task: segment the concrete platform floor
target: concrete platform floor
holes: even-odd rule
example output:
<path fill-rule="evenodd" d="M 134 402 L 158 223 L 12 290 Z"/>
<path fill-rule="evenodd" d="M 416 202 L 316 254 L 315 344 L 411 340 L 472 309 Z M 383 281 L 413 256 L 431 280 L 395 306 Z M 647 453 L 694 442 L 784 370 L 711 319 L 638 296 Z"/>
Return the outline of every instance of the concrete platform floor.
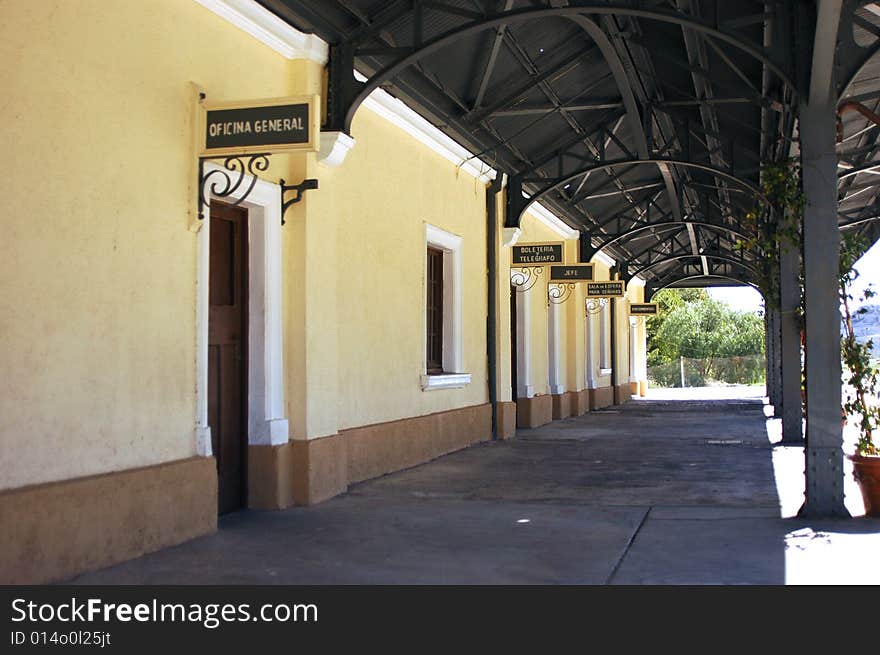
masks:
<path fill-rule="evenodd" d="M 862 518 L 814 521 L 792 518 L 803 497 L 803 449 L 773 446 L 774 423 L 765 419 L 763 401 L 739 390 L 726 400 L 714 392 L 702 400 L 639 400 L 532 430 L 521 430 L 514 440 L 479 445 L 403 472 L 353 486 L 348 493 L 314 507 L 299 507 L 280 512 L 242 512 L 221 518 L 218 533 L 71 580 L 75 584 L 793 584 L 805 583 L 879 584 L 880 520 Z M 857 514 L 861 505 L 850 498 Z"/>

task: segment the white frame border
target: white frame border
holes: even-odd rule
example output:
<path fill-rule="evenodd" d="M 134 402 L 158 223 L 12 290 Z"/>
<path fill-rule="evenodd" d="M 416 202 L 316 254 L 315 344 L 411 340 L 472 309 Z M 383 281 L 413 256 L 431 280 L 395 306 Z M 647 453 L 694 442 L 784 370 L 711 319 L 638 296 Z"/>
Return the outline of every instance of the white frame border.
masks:
<path fill-rule="evenodd" d="M 516 270 L 510 269 L 511 285 L 517 287 L 516 306 L 516 332 L 517 340 L 516 346 L 517 398 L 530 398 L 535 396 L 535 389 L 532 383 L 531 350 L 531 327 L 532 293 L 537 284 L 525 291 L 521 290 L 522 285 L 515 282 L 523 279 Z"/>
<path fill-rule="evenodd" d="M 249 210 L 248 231 L 249 294 L 248 321 L 248 445 L 283 445 L 289 440 L 289 422 L 284 416 L 283 350 L 281 320 L 282 314 L 281 193 L 279 185 L 258 178 L 251 193 L 241 205 Z M 208 372 L 209 261 L 210 247 L 210 204 L 204 208 L 204 222 L 197 235 L 196 364 L 196 401 L 197 411 L 195 437 L 197 455 L 212 456 L 211 437 L 207 408 Z M 225 169 L 209 161 L 205 166 L 205 172 Z M 253 178 L 247 175 L 243 184 L 246 189 Z"/>
<path fill-rule="evenodd" d="M 463 238 L 432 225 L 425 223 L 425 230 L 423 270 L 423 298 L 422 307 L 426 307 L 427 297 L 427 249 L 431 247 L 443 251 L 443 374 L 427 375 L 427 351 L 423 349 L 421 382 L 422 390 L 457 388 L 463 387 L 471 382 L 471 374 L 464 372 L 463 353 Z"/>

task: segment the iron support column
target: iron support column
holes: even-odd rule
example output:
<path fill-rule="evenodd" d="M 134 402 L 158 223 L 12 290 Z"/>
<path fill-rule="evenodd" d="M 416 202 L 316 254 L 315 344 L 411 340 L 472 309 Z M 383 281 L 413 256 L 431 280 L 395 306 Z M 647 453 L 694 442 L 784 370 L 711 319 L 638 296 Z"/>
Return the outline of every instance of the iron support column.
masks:
<path fill-rule="evenodd" d="M 796 248 L 790 247 L 782 250 L 780 262 L 780 317 L 781 398 L 782 412 L 777 414 L 782 416 L 782 444 L 803 445 L 801 386 L 801 364 L 800 331 L 797 314 L 800 302 L 800 287 L 799 282 L 800 254 Z"/>
<path fill-rule="evenodd" d="M 764 328 L 765 336 L 764 340 L 765 346 L 765 378 L 766 394 L 771 405 L 773 401 L 772 394 L 772 379 L 770 363 L 772 355 L 772 345 L 770 339 L 770 309 L 765 307 L 764 318 Z"/>
<path fill-rule="evenodd" d="M 803 230 L 805 278 L 806 388 L 807 410 L 805 449 L 806 499 L 801 511 L 802 516 L 848 516 L 843 501 L 843 453 L 842 449 L 840 325 L 838 286 L 839 264 L 839 234 L 837 224 L 837 158 L 835 150 L 835 107 L 831 101 L 801 104 L 799 115 L 803 188 L 806 198 Z"/>
<path fill-rule="evenodd" d="M 495 179 L 489 184 L 486 190 L 487 244 L 487 275 L 488 293 L 487 300 L 488 306 L 486 332 L 487 344 L 488 394 L 492 412 L 491 419 L 491 433 L 493 441 L 498 439 L 497 366 L 496 342 L 498 325 L 496 304 L 497 296 L 498 259 L 497 255 L 498 241 L 497 211 L 498 193 L 501 189 L 503 177 L 499 171 Z"/>
<path fill-rule="evenodd" d="M 768 394 L 770 402 L 774 408 L 774 414 L 778 416 L 781 412 L 780 376 L 779 355 L 779 314 L 777 308 L 771 308 L 767 311 L 768 317 L 768 333 L 767 364 L 769 373 L 768 388 Z"/>

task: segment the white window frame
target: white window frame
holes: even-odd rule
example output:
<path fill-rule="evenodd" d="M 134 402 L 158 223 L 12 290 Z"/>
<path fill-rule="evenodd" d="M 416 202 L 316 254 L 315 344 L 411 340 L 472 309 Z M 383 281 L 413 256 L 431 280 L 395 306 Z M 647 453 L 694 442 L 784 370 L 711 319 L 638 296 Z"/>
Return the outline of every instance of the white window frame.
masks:
<path fill-rule="evenodd" d="M 443 373 L 428 375 L 427 370 L 427 344 L 423 338 L 423 353 L 421 371 L 421 385 L 423 391 L 464 387 L 471 383 L 471 374 L 464 372 L 463 341 L 463 238 L 432 225 L 426 223 L 423 253 L 423 295 L 421 304 L 423 319 L 423 336 L 427 330 L 425 309 L 427 301 L 427 251 L 429 247 L 443 252 L 443 334 L 442 355 Z"/>
<path fill-rule="evenodd" d="M 548 310 L 548 380 L 549 392 L 554 395 L 559 395 L 565 392 L 565 388 L 561 381 L 561 366 L 562 368 L 560 349 L 560 325 L 562 321 L 560 316 L 561 310 L 560 305 L 555 303 L 549 303 Z"/>
<path fill-rule="evenodd" d="M 594 351 L 597 342 L 596 331 L 596 315 L 589 312 L 585 312 L 585 385 L 587 389 L 593 389 L 597 388 L 598 384 L 596 373 L 596 358 Z"/>
<path fill-rule="evenodd" d="M 616 302 L 614 298 L 610 298 L 607 303 L 603 306 L 599 314 L 599 376 L 610 375 L 612 371 L 611 364 L 613 355 L 611 351 L 611 331 L 613 327 L 611 324 L 611 312 L 610 307 L 612 302 Z"/>
<path fill-rule="evenodd" d="M 639 319 L 634 317 L 630 317 L 629 322 L 629 370 L 630 382 L 638 382 L 638 345 L 637 341 L 638 335 L 638 323 Z"/>
<path fill-rule="evenodd" d="M 523 281 L 518 270 L 511 269 L 510 273 L 511 283 L 516 289 L 517 296 L 516 317 L 516 332 L 517 342 L 515 346 L 517 359 L 516 363 L 517 375 L 517 398 L 530 398 L 535 396 L 535 388 L 532 382 L 532 373 L 531 328 L 532 294 L 537 285 L 525 290 L 522 285 L 517 283 Z"/>

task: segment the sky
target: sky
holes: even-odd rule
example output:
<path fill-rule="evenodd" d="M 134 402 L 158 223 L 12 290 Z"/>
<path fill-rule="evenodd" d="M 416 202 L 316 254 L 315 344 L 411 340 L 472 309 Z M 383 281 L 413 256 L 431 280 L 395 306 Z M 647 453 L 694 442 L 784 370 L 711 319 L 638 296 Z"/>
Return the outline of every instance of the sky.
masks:
<path fill-rule="evenodd" d="M 875 293 L 880 293 L 880 241 L 877 241 L 856 264 L 855 268 L 860 274 L 853 286 L 853 295 L 857 302 L 863 291 L 869 283 Z M 867 301 L 870 305 L 880 302 L 880 295 Z"/>
<path fill-rule="evenodd" d="M 753 288 L 748 287 L 711 287 L 707 289 L 710 297 L 725 303 L 734 310 L 748 312 L 755 312 L 763 310 L 763 300 L 761 294 Z"/>
<path fill-rule="evenodd" d="M 763 310 L 763 302 L 760 294 L 751 287 L 714 287 L 708 289 L 710 296 L 727 304 L 733 309 L 740 311 L 754 312 Z M 853 288 L 853 296 L 859 298 L 866 285 L 871 284 L 875 292 L 880 293 L 880 241 L 877 241 L 857 263 L 855 267 L 860 274 Z M 870 303 L 880 303 L 880 295 L 868 301 Z"/>

